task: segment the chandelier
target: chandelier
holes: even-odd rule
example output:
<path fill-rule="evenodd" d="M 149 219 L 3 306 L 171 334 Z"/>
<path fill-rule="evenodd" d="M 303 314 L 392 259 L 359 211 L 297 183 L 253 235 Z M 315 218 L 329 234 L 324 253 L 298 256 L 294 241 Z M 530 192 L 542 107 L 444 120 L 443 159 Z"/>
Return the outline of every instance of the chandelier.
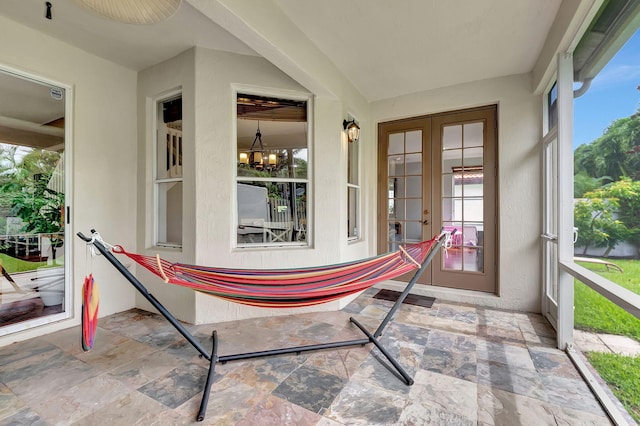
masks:
<path fill-rule="evenodd" d="M 262 134 L 260 130 L 259 121 L 255 137 L 250 149 L 239 153 L 239 160 L 240 166 L 254 168 L 252 169 L 274 172 L 279 170 L 284 164 L 284 159 L 282 155 L 279 155 L 275 152 L 271 152 L 265 149 L 262 140 Z"/>

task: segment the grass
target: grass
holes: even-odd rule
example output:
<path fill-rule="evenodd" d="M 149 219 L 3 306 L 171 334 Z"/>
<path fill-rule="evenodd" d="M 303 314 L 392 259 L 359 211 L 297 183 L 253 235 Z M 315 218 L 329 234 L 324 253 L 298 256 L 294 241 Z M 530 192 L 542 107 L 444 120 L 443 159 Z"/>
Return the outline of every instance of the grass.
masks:
<path fill-rule="evenodd" d="M 576 328 L 596 332 L 628 336 L 640 341 L 640 320 L 634 316 L 628 313 L 579 281 L 575 280 L 574 288 L 575 294 L 575 306 L 574 319 Z M 577 262 L 583 266 L 635 293 L 640 295 L 640 260 L 615 260 L 616 264 L 623 268 L 624 272 L 607 271 L 604 265 L 588 264 Z"/>
<path fill-rule="evenodd" d="M 5 270 L 9 273 L 23 272 L 32 271 L 42 267 L 47 267 L 47 262 L 30 262 L 22 260 L 9 256 L 5 254 L 0 254 L 0 261 Z M 64 258 L 58 258 L 57 261 L 59 267 L 64 264 Z"/>
<path fill-rule="evenodd" d="M 626 336 L 640 341 L 640 320 L 634 316 L 628 313 L 576 279 L 574 283 L 575 297 L 575 305 L 574 318 L 576 328 L 596 332 Z M 591 352 L 586 354 L 589 361 L 636 422 L 640 422 L 640 357 L 634 357 L 605 353 Z M 635 293 L 640 295 L 640 260 L 615 260 L 614 262 L 622 268 L 624 272 L 607 271 L 605 266 L 578 262 L 583 266 L 624 287 Z"/>
<path fill-rule="evenodd" d="M 586 354 L 589 361 L 623 405 L 636 422 L 640 421 L 640 357 L 630 357 L 621 355 L 595 352 L 591 352 Z"/>

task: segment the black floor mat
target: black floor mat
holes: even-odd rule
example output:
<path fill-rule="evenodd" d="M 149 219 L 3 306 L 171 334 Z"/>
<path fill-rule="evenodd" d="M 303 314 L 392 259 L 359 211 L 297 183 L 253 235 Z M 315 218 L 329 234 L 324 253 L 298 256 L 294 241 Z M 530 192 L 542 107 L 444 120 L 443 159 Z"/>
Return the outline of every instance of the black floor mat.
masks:
<path fill-rule="evenodd" d="M 429 308 L 430 308 L 435 300 L 436 299 L 432 297 L 409 294 L 402 303 Z M 393 290 L 381 289 L 377 294 L 372 297 L 378 299 L 392 301 L 396 302 L 401 293 Z"/>

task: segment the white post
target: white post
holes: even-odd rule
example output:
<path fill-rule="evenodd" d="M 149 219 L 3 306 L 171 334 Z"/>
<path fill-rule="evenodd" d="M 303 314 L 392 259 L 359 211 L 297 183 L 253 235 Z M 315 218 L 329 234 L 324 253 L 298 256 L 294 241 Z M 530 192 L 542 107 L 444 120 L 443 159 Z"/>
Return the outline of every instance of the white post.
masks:
<path fill-rule="evenodd" d="M 573 156 L 572 148 L 573 138 L 573 57 L 572 53 L 559 53 L 558 58 L 558 147 L 557 164 L 558 176 L 557 188 L 558 200 L 558 261 L 571 263 L 573 259 Z M 558 315 L 557 340 L 558 348 L 564 350 L 568 345 L 573 343 L 574 315 L 574 292 L 573 277 L 558 267 Z"/>

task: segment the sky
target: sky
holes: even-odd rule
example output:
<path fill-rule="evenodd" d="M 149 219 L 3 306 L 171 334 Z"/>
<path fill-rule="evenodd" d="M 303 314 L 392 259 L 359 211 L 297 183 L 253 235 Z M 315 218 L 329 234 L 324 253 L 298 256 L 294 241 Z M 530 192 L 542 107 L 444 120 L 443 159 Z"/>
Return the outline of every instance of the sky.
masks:
<path fill-rule="evenodd" d="M 618 118 L 628 117 L 640 109 L 640 92 L 637 88 L 640 84 L 640 29 L 629 40 L 593 80 L 591 86 L 585 94 L 574 100 L 574 149 L 583 144 L 591 142 L 601 136 L 609 125 Z"/>

